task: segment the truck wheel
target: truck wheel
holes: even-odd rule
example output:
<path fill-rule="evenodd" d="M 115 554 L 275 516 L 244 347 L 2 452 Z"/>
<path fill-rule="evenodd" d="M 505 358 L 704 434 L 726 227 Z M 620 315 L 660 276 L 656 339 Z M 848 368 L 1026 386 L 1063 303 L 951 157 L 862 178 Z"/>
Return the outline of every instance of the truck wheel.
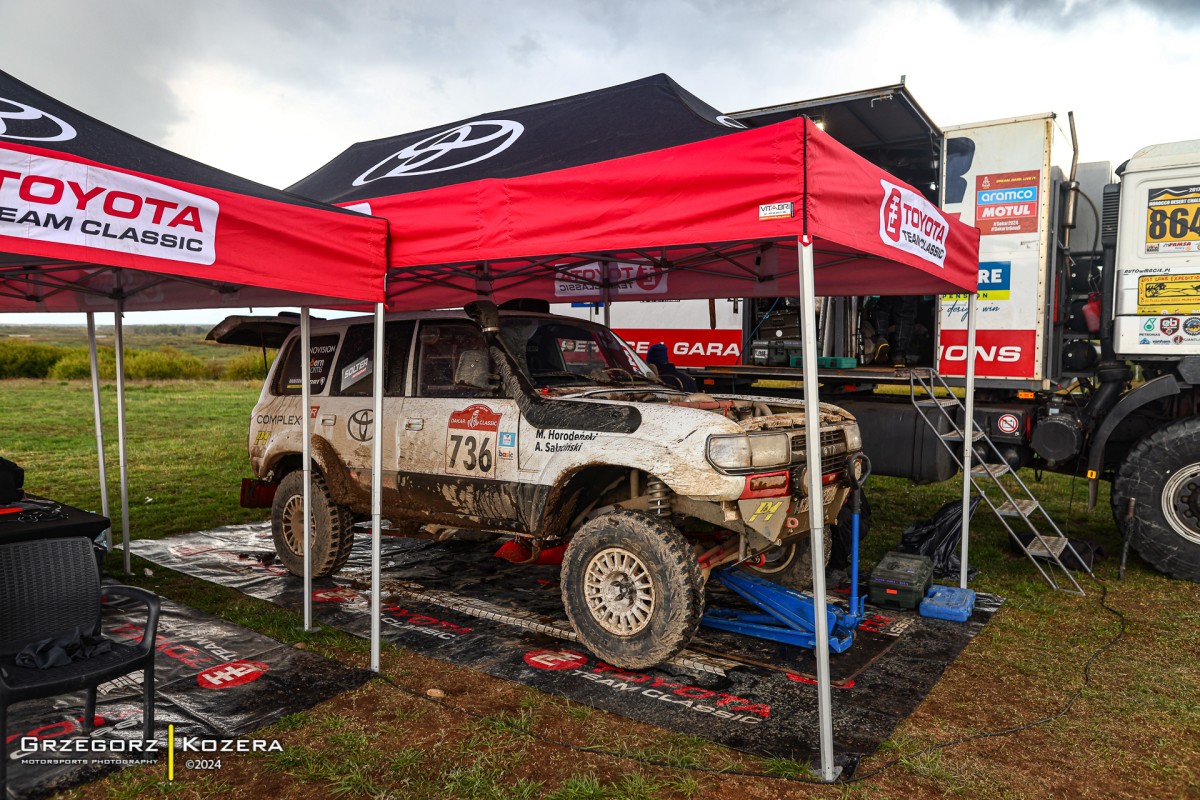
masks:
<path fill-rule="evenodd" d="M 1123 529 L 1129 500 L 1136 500 L 1136 521 L 1131 544 L 1141 557 L 1160 571 L 1177 578 L 1200 582 L 1200 418 L 1189 418 L 1171 423 L 1143 438 L 1127 453 L 1112 487 L 1111 497 L 1113 513 L 1119 527 Z"/>
<path fill-rule="evenodd" d="M 672 658 L 686 646 L 697 628 L 704 609 L 704 585 L 695 552 L 680 532 L 667 522 L 641 512 L 615 511 L 589 521 L 574 534 L 566 550 L 561 573 L 563 600 L 569 618 L 582 643 L 605 662 L 626 669 L 645 669 Z"/>
<path fill-rule="evenodd" d="M 311 563 L 313 577 L 325 577 L 338 571 L 348 560 L 353 543 L 352 515 L 348 509 L 333 502 L 323 477 L 314 470 L 312 474 L 310 494 L 312 522 Z M 277 489 L 272 506 L 272 535 L 278 558 L 289 571 L 298 576 L 303 576 L 303 473 L 294 471 L 285 476 Z"/>
<path fill-rule="evenodd" d="M 753 566 L 747 561 L 746 566 L 753 572 L 768 580 L 798 591 L 810 591 L 812 586 L 811 536 L 806 532 L 793 541 L 768 551 L 763 555 L 764 561 L 760 566 Z M 833 545 L 833 526 L 826 525 L 824 529 L 824 545 L 825 561 L 828 566 Z"/>

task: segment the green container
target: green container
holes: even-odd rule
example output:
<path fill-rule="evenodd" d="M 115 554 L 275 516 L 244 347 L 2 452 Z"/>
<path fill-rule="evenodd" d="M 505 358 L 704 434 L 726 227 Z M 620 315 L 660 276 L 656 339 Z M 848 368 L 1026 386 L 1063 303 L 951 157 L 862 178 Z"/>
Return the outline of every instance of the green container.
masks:
<path fill-rule="evenodd" d="M 872 572 L 869 581 L 869 597 L 872 604 L 879 607 L 895 609 L 917 609 L 930 588 L 934 570 L 932 560 L 927 556 L 901 553 L 893 551 L 884 556 Z"/>

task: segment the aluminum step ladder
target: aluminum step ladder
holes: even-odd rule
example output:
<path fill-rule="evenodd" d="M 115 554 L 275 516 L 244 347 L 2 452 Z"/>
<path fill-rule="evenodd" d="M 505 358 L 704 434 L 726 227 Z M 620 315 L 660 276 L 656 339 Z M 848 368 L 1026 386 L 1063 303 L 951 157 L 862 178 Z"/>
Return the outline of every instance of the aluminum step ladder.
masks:
<path fill-rule="evenodd" d="M 991 439 L 976 424 L 971 427 L 976 457 L 981 452 L 995 459 L 996 463 L 973 457 L 970 478 L 973 489 L 992 510 L 1011 537 L 1052 587 L 1057 590 L 1082 595 L 1086 593 L 1060 559 L 1068 550 L 1089 575 L 1093 574 L 1028 487 L 1008 465 Z M 909 372 L 911 402 L 926 424 L 934 431 L 961 471 L 963 467 L 962 445 L 964 434 L 959 419 L 965 419 L 965 407 L 946 381 L 932 368 L 911 368 Z M 1022 542 L 1014 527 L 1027 528 L 1033 536 L 1028 545 Z M 949 422 L 950 430 L 942 434 L 938 423 L 939 415 Z M 936 397 L 935 388 L 942 388 L 947 397 Z M 1000 479 L 1007 475 L 1014 486 L 1008 486 Z M 1060 572 L 1065 581 L 1055 577 Z"/>

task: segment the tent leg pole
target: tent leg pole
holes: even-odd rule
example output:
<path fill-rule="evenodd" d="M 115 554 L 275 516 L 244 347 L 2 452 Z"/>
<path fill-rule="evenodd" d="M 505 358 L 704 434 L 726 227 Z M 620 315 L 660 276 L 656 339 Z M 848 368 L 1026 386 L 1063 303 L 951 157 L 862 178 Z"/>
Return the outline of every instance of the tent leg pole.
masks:
<path fill-rule="evenodd" d="M 311 548 L 312 536 L 311 497 L 312 464 L 311 457 L 311 377 L 310 312 L 309 307 L 301 307 L 300 342 L 302 358 L 301 381 L 302 476 L 303 484 L 303 536 L 302 543 L 303 565 L 303 608 L 304 630 L 313 631 L 312 614 L 312 559 Z"/>
<path fill-rule="evenodd" d="M 823 489 L 821 478 L 820 418 L 817 360 L 813 245 L 810 238 L 806 236 L 798 241 L 801 337 L 803 353 L 803 377 L 806 449 L 813 586 L 815 647 L 814 654 L 816 661 L 819 724 L 820 780 L 831 783 L 837 779 L 840 769 L 835 768 L 833 758 L 832 698 L 829 658 L 829 636 L 826 604 Z"/>
<path fill-rule="evenodd" d="M 123 555 L 123 566 L 125 574 L 131 574 L 129 503 L 126 418 L 125 409 L 124 355 L 122 315 L 123 317 L 123 301 L 119 300 L 114 316 L 114 340 L 116 363 L 118 442 L 122 531 Z"/>
<path fill-rule="evenodd" d="M 93 402 L 94 425 L 98 457 L 98 465 L 102 515 L 108 517 L 110 512 L 107 480 L 106 457 L 104 444 L 99 371 L 94 312 L 87 312 L 87 324 L 89 343 L 90 373 Z M 111 524 L 104 532 L 105 547 L 112 551 L 112 529 Z"/>
<path fill-rule="evenodd" d="M 384 369 L 384 303 L 377 303 L 375 310 L 375 329 L 373 383 L 373 415 L 374 429 L 372 439 L 372 489 L 371 512 L 372 521 L 371 564 L 372 583 L 371 594 L 371 670 L 377 673 L 381 671 L 381 534 L 382 512 L 381 494 L 382 490 L 382 457 Z"/>
<path fill-rule="evenodd" d="M 976 333 L 976 293 L 968 294 L 967 331 L 967 352 L 965 382 L 966 387 L 965 406 L 963 468 L 962 515 L 960 539 L 961 545 L 960 588 L 967 589 L 968 575 L 969 526 L 969 514 L 972 488 L 971 477 L 973 450 L 974 408 Z"/>

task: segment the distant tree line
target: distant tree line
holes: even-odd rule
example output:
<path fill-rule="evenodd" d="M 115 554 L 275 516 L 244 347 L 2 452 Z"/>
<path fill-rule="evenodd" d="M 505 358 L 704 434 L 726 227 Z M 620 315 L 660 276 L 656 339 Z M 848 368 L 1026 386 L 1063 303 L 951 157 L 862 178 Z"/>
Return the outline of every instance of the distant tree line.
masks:
<path fill-rule="evenodd" d="M 152 350 L 127 348 L 125 355 L 125 376 L 134 379 L 224 380 L 263 380 L 266 373 L 262 351 L 248 348 L 234 358 L 206 361 L 171 346 L 163 346 Z M 16 340 L 0 340 L 0 378 L 85 379 L 90 377 L 90 360 L 88 348 L 39 343 Z M 98 352 L 98 365 L 101 378 L 115 379 L 115 350 L 110 347 L 99 347 Z M 194 326 L 154 326 L 190 334 Z M 274 360 L 274 351 L 267 351 L 266 364 Z"/>

